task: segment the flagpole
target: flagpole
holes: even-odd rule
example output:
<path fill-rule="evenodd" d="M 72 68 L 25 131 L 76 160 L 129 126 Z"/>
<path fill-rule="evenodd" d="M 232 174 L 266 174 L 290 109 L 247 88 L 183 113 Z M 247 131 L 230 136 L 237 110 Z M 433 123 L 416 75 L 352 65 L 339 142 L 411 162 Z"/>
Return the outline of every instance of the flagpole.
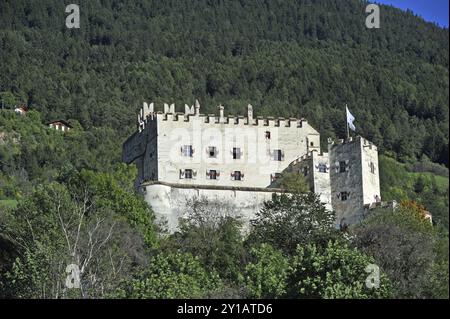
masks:
<path fill-rule="evenodd" d="M 349 140 L 349 128 L 347 116 L 347 104 L 345 105 L 346 109 L 346 121 L 347 135 L 347 140 Z"/>

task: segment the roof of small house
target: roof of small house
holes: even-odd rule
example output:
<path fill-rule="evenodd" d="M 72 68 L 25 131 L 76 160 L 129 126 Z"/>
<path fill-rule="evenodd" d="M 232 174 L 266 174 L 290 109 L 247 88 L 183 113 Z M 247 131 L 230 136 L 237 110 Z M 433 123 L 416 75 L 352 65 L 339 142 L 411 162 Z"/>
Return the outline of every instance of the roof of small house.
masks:
<path fill-rule="evenodd" d="M 27 112 L 28 111 L 28 107 L 26 105 L 22 105 L 20 106 L 15 108 L 15 110 L 20 110 L 24 112 Z"/>
<path fill-rule="evenodd" d="M 70 128 L 72 128 L 72 127 L 67 121 L 60 119 L 56 120 L 55 120 L 48 123 L 48 125 L 52 124 L 56 124 L 60 123 Z"/>

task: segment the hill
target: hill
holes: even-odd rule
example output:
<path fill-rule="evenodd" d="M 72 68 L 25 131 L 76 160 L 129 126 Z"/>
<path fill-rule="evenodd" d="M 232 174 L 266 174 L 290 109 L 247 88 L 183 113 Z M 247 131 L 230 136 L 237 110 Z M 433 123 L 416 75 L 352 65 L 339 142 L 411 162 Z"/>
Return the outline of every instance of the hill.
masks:
<path fill-rule="evenodd" d="M 65 28 L 65 6 L 56 0 L 33 2 L 18 0 L 0 2 L 0 93 L 5 107 L 11 108 L 16 104 L 24 103 L 41 113 L 44 121 L 60 118 L 77 120 L 87 132 L 102 126 L 107 131 L 111 140 L 122 141 L 135 129 L 135 114 L 143 101 L 174 102 L 180 107 L 199 98 L 204 113 L 211 113 L 219 103 L 224 104 L 228 113 L 242 113 L 246 104 L 252 103 L 256 115 L 291 116 L 306 117 L 326 137 L 343 136 L 345 132 L 344 107 L 347 103 L 357 119 L 358 133 L 374 141 L 383 153 L 388 151 L 401 161 L 412 162 L 424 155 L 436 162 L 448 165 L 448 31 L 415 16 L 387 6 L 381 6 L 381 29 L 365 28 L 365 2 L 357 0 L 209 1 L 143 1 L 79 1 L 81 16 L 81 29 Z"/>

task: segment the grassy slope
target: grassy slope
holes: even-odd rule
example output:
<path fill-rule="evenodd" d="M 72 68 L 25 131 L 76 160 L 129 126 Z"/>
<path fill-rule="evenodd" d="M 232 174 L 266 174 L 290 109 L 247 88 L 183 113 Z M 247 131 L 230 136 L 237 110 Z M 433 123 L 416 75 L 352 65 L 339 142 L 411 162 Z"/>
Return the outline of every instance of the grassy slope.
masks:
<path fill-rule="evenodd" d="M 16 207 L 18 202 L 16 201 L 18 200 L 8 199 L 3 199 L 5 200 L 0 200 L 0 208 L 1 206 L 9 208 L 14 208 Z"/>
<path fill-rule="evenodd" d="M 399 201 L 407 199 L 412 199 L 424 205 L 432 213 L 434 221 L 448 229 L 449 209 L 448 200 L 449 184 L 449 180 L 448 176 L 439 175 L 429 172 L 414 172 L 409 169 L 407 165 L 398 162 L 391 158 L 381 154 L 379 159 L 380 169 L 381 197 L 385 200 L 395 200 Z M 417 187 L 419 179 L 422 179 L 422 187 Z"/>

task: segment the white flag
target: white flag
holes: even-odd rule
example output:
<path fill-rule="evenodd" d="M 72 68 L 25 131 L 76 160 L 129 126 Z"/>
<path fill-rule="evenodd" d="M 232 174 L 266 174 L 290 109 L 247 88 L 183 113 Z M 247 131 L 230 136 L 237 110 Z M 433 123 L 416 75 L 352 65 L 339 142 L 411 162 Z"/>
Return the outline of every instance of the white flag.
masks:
<path fill-rule="evenodd" d="M 347 106 L 346 107 L 346 114 L 348 127 L 354 131 L 356 130 L 356 128 L 354 124 L 353 125 L 353 120 L 354 122 L 355 118 L 350 112 Z"/>

